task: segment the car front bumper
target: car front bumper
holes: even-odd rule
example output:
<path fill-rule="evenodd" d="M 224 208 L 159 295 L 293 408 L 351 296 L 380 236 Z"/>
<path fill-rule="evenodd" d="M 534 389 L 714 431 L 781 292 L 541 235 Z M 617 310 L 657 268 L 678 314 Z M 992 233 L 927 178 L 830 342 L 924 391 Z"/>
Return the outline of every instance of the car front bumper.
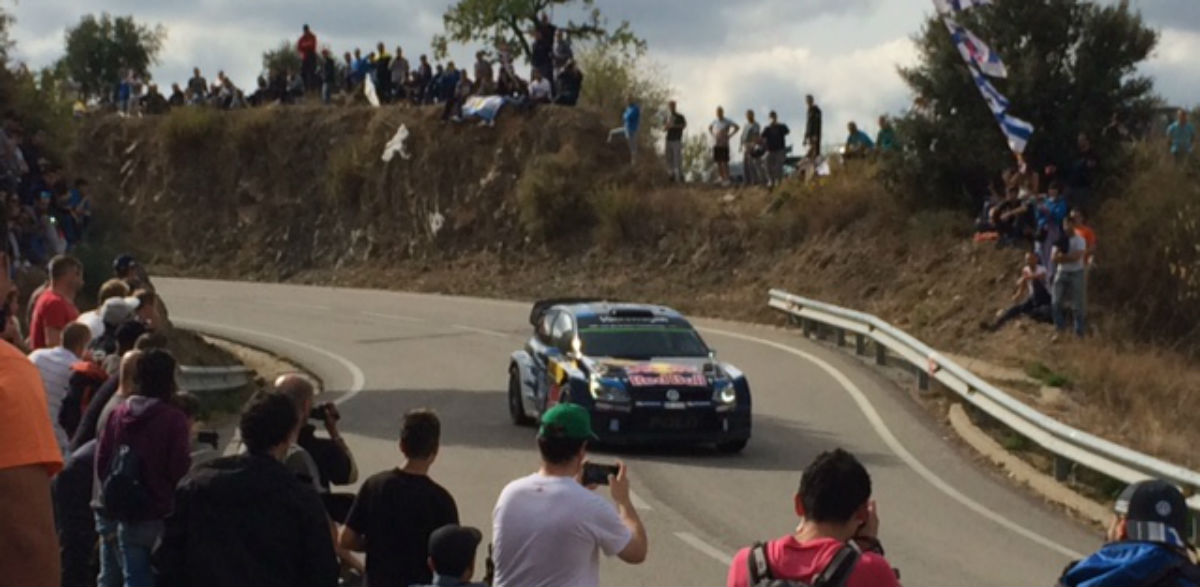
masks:
<path fill-rule="evenodd" d="M 751 417 L 748 409 L 737 409 L 721 412 L 712 409 L 700 410 L 687 410 L 635 409 L 627 412 L 592 410 L 592 426 L 601 443 L 619 445 L 644 444 L 718 444 L 750 439 L 751 434 Z"/>

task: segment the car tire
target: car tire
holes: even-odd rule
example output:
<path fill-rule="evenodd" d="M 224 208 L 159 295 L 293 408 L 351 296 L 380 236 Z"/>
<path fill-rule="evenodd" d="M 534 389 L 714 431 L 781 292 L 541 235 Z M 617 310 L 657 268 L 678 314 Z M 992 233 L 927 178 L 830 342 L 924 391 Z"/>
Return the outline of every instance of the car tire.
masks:
<path fill-rule="evenodd" d="M 726 454 L 734 454 L 739 453 L 748 445 L 748 439 L 739 439 L 741 440 L 736 440 L 719 443 L 715 446 L 718 452 Z"/>
<path fill-rule="evenodd" d="M 511 419 L 514 425 L 521 426 L 528 426 L 534 421 L 525 414 L 521 398 L 521 383 L 517 368 L 511 368 L 510 373 L 508 387 L 508 407 Z"/>

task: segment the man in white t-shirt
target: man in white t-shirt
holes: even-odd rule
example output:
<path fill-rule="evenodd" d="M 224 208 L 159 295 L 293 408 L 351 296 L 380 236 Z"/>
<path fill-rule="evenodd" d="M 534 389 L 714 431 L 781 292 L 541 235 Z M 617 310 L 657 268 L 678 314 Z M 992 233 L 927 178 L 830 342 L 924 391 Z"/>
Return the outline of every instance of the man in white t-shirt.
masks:
<path fill-rule="evenodd" d="M 542 76 L 539 71 L 534 70 L 529 87 L 529 96 L 531 101 L 537 103 L 550 103 L 552 95 L 552 86 L 550 82 Z"/>
<path fill-rule="evenodd" d="M 599 584 L 599 555 L 617 556 L 626 563 L 639 564 L 645 560 L 648 549 L 647 534 L 631 501 L 627 472 L 623 463 L 618 463 L 619 473 L 607 479 L 615 506 L 581 484 L 588 441 L 595 438 L 590 425 L 590 414 L 583 408 L 573 404 L 558 404 L 543 415 L 537 441 L 543 464 L 537 473 L 509 483 L 501 493 L 493 513 L 495 587 L 547 587 L 556 586 L 593 587 Z"/>
<path fill-rule="evenodd" d="M 1086 310 L 1086 281 L 1085 260 L 1088 250 L 1086 239 L 1077 233 L 1075 222 L 1068 216 L 1063 221 L 1063 236 L 1052 250 L 1052 261 L 1058 265 L 1054 278 L 1052 293 L 1052 315 L 1057 330 L 1061 333 L 1067 328 L 1063 312 L 1064 306 L 1069 301 L 1074 319 L 1074 329 L 1077 336 L 1084 337 L 1086 330 L 1085 314 Z"/>
<path fill-rule="evenodd" d="M 36 350 L 29 355 L 29 359 L 37 368 L 42 378 L 49 416 L 60 448 L 65 456 L 69 455 L 69 440 L 66 430 L 60 422 L 59 414 L 64 400 L 68 394 L 73 365 L 80 360 L 91 337 L 90 331 L 87 326 L 74 322 L 67 325 L 63 332 L 60 345 L 56 347 Z"/>
<path fill-rule="evenodd" d="M 714 143 L 713 152 L 714 162 L 717 166 L 720 178 L 724 184 L 728 184 L 730 180 L 729 164 L 730 160 L 730 138 L 739 132 L 740 128 L 735 122 L 726 118 L 723 107 L 718 107 L 716 113 L 716 119 L 710 124 L 709 131 Z"/>
<path fill-rule="evenodd" d="M 101 313 L 104 303 L 108 300 L 114 298 L 124 298 L 130 295 L 130 289 L 124 281 L 115 278 L 107 281 L 100 287 L 98 295 L 98 308 L 80 314 L 76 321 L 88 326 L 91 331 L 93 342 L 101 337 L 105 332 L 104 320 Z"/>

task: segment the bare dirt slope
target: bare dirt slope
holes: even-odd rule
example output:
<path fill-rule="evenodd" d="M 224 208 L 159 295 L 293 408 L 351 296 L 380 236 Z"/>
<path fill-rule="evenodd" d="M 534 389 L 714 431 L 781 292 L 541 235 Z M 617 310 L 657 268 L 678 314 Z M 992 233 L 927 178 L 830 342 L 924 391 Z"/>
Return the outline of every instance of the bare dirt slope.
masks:
<path fill-rule="evenodd" d="M 969 242 L 969 218 L 949 212 L 908 212 L 869 177 L 869 169 L 850 170 L 816 186 L 788 185 L 778 192 L 671 186 L 649 155 L 631 169 L 623 146 L 605 144 L 607 124 L 585 111 L 547 107 L 529 113 L 506 112 L 495 128 L 440 123 L 437 109 L 304 108 L 218 113 L 188 109 L 160 119 L 96 119 L 83 125 L 74 160 L 93 180 L 113 233 L 160 269 L 194 276 L 311 282 L 523 298 L 582 294 L 664 302 L 694 314 L 769 322 L 782 320 L 764 305 L 771 286 L 874 313 L 949 352 L 983 357 L 1023 369 L 1041 363 L 1069 387 L 1069 402 L 1055 404 L 1056 417 L 1184 464 L 1200 465 L 1194 450 L 1200 437 L 1190 415 L 1200 410 L 1200 373 L 1182 357 L 1150 349 L 1105 342 L 1112 307 L 1096 307 L 1097 337 L 1091 342 L 1050 344 L 1050 329 L 1021 323 L 993 336 L 981 333 L 978 324 L 1008 302 L 1021 255 Z M 410 130 L 410 159 L 379 160 L 384 146 L 402 123 Z"/>

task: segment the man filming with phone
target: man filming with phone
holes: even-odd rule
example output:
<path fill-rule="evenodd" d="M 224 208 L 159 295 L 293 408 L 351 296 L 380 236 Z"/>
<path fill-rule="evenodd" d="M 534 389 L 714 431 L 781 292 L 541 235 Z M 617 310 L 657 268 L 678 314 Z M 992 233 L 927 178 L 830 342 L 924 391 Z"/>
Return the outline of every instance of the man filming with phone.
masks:
<path fill-rule="evenodd" d="M 631 501 L 628 474 L 625 464 L 619 462 L 613 467 L 586 463 L 587 443 L 596 438 L 591 428 L 589 413 L 582 407 L 571 404 L 559 404 L 547 411 L 542 418 L 537 440 L 542 462 L 539 472 L 509 483 L 501 493 L 493 513 L 495 587 L 519 586 L 523 587 L 560 586 L 592 587 L 599 584 L 599 553 L 618 557 L 628 564 L 640 564 L 646 559 L 648 548 L 647 533 Z M 600 484 L 608 484 L 615 507 L 591 489 Z"/>

